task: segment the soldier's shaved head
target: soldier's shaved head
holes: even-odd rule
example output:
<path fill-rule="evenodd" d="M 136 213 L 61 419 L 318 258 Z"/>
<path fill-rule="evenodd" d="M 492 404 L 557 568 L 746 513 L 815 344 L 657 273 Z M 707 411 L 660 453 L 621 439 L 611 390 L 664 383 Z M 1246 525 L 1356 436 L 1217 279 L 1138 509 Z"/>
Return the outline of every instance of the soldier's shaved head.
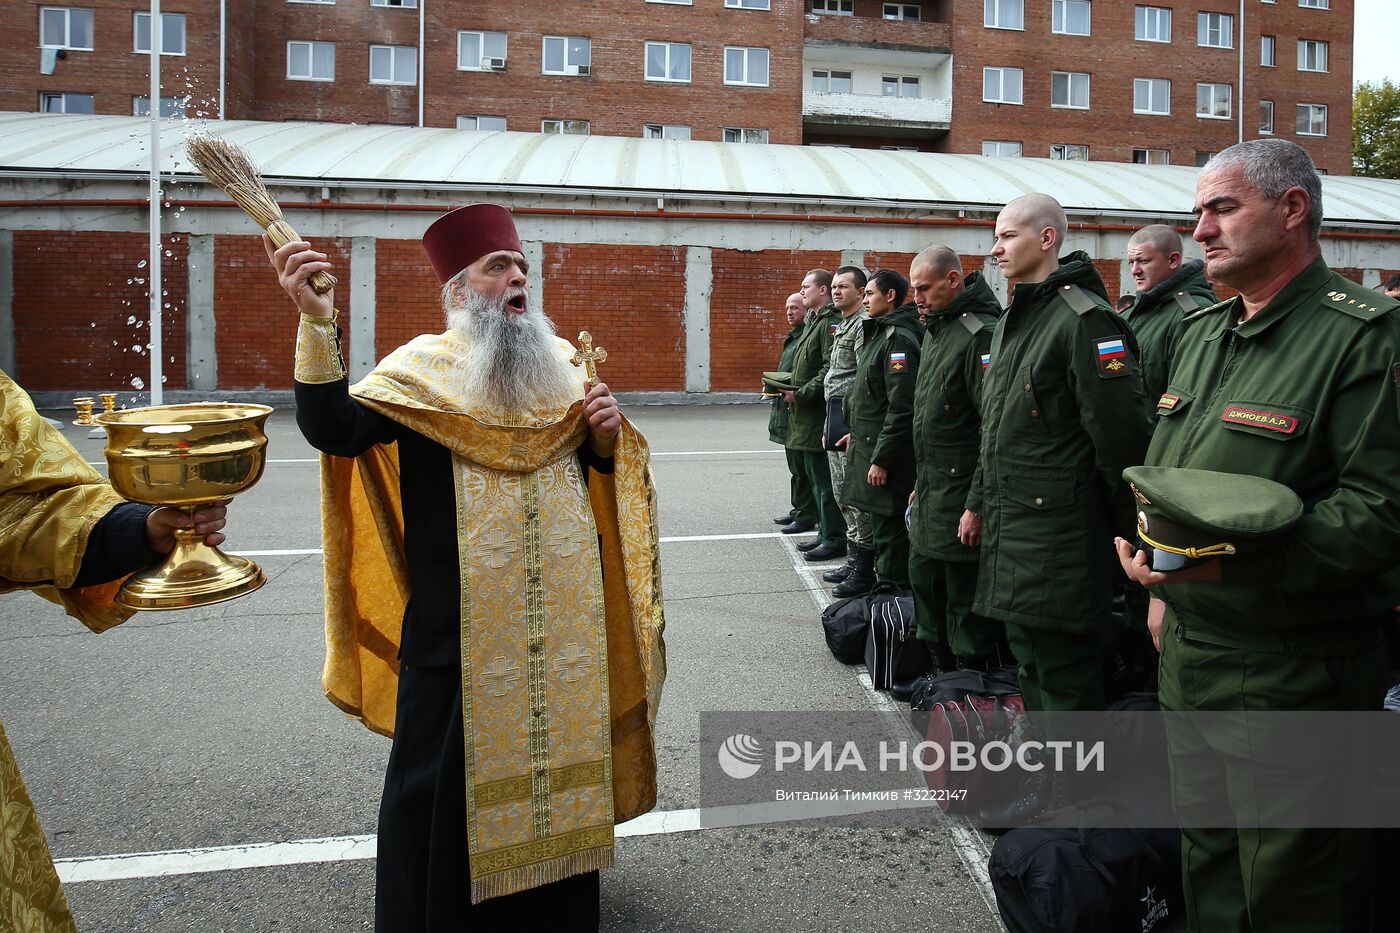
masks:
<path fill-rule="evenodd" d="M 924 270 L 940 276 L 955 269 L 961 271 L 961 261 L 958 254 L 952 249 L 944 245 L 936 244 L 924 249 L 916 256 L 911 265 L 911 273 L 917 270 Z"/>
<path fill-rule="evenodd" d="M 1037 232 L 1049 228 L 1054 230 L 1056 235 L 1055 243 L 1056 247 L 1062 246 L 1067 233 L 1067 218 L 1063 208 L 1054 198 L 1042 193 L 1031 193 L 1014 199 L 1003 208 L 1000 216 L 1019 220 Z"/>
<path fill-rule="evenodd" d="M 1181 253 L 1183 249 L 1183 242 L 1179 233 L 1172 227 L 1160 224 L 1152 224 L 1144 227 L 1135 232 L 1130 238 L 1128 244 L 1129 250 L 1136 246 L 1149 246 L 1168 256 L 1172 253 Z"/>

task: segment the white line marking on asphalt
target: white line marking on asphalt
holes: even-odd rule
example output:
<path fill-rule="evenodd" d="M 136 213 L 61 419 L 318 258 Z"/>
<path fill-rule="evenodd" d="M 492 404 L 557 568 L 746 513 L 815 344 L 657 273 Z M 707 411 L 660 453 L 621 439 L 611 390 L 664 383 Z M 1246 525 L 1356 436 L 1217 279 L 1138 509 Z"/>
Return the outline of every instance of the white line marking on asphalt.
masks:
<path fill-rule="evenodd" d="M 730 534 L 662 537 L 659 539 L 661 544 L 763 539 L 785 537 L 782 532 Z M 252 557 L 301 556 L 323 553 L 323 548 L 302 549 L 242 550 L 227 552 L 234 555 Z"/>
<path fill-rule="evenodd" d="M 744 450 L 673 451 L 652 452 L 651 457 L 673 457 L 706 456 L 737 454 L 746 455 L 771 455 L 783 453 L 784 449 L 780 447 L 766 449 Z M 296 464 L 319 463 L 319 458 L 286 458 L 284 459 L 269 459 L 264 461 L 268 464 Z M 86 462 L 90 465 L 103 467 L 107 466 L 106 461 L 91 460 Z"/>
<path fill-rule="evenodd" d="M 65 884 L 89 881 L 104 881 L 202 873 L 250 868 L 375 858 L 376 835 L 361 835 L 254 844 L 62 859 L 55 859 L 60 879 Z"/>

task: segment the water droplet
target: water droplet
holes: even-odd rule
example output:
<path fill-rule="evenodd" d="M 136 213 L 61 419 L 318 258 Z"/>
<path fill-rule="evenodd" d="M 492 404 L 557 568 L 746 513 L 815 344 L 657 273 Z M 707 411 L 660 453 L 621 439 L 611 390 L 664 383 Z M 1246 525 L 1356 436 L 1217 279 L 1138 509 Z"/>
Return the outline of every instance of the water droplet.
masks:
<path fill-rule="evenodd" d="M 138 262 L 137 268 L 144 268 L 148 265 L 148 261 L 144 259 Z"/>
<path fill-rule="evenodd" d="M 163 254 L 167 257 L 172 257 L 174 253 L 170 250 L 166 250 Z"/>
<path fill-rule="evenodd" d="M 146 279 L 142 277 L 137 277 L 134 281 L 138 285 L 146 283 Z"/>
<path fill-rule="evenodd" d="M 137 322 L 136 316 L 132 315 L 128 317 L 127 322 L 129 324 L 133 324 Z"/>
<path fill-rule="evenodd" d="M 96 325 L 96 322 L 92 322 L 90 325 L 90 327 L 95 329 Z"/>
<path fill-rule="evenodd" d="M 143 388 L 145 384 L 143 378 L 139 377 L 133 377 L 129 384 L 139 390 Z"/>
<path fill-rule="evenodd" d="M 168 377 L 164 375 L 162 375 L 161 380 L 162 384 L 166 383 L 168 379 Z"/>

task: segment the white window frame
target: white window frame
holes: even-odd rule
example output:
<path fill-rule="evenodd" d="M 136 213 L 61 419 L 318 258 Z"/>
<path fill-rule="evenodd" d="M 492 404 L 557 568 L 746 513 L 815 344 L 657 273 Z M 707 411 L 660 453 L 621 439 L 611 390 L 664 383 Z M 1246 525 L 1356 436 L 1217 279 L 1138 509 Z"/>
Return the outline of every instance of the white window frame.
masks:
<path fill-rule="evenodd" d="M 1260 67 L 1276 67 L 1277 36 L 1272 35 L 1260 35 Z"/>
<path fill-rule="evenodd" d="M 540 133 L 548 133 L 560 135 L 591 135 L 591 121 L 587 120 L 561 119 L 542 119 Z M 583 126 L 583 133 L 571 133 L 564 130 L 564 124 L 574 124 Z M 552 123 L 556 128 L 550 129 Z"/>
<path fill-rule="evenodd" d="M 1086 144 L 1052 144 L 1050 148 L 1050 156 L 1051 160 L 1070 161 L 1088 161 L 1090 157 L 1090 146 Z"/>
<path fill-rule="evenodd" d="M 984 66 L 983 71 L 983 102 L 1014 105 L 1024 105 L 1024 74 L 1023 69 L 1003 66 Z M 1012 100 L 1005 97 L 1006 89 L 1006 78 L 1009 71 L 1017 74 L 1017 99 Z M 987 83 L 991 72 L 997 72 L 998 97 L 989 97 L 987 91 Z"/>
<path fill-rule="evenodd" d="M 185 56 L 187 47 L 187 16 L 183 13 L 169 13 L 161 12 L 161 57 Z M 139 44 L 140 23 L 145 20 L 147 24 L 147 38 L 150 39 L 150 12 L 137 11 L 133 15 L 133 53 L 150 55 L 150 47 L 142 48 Z M 164 43 L 167 22 L 178 22 L 180 26 L 180 38 L 181 42 L 179 51 L 171 51 L 166 49 Z"/>
<path fill-rule="evenodd" d="M 1234 14 L 1209 11 L 1198 12 L 1197 46 L 1205 48 L 1234 49 Z M 1220 42 L 1210 42 L 1212 32 L 1219 38 Z"/>
<path fill-rule="evenodd" d="M 984 0 L 984 28 L 1024 31 L 1025 9 L 1024 0 Z M 1007 15 L 1003 16 L 1003 3 L 1008 7 Z M 1016 11 L 1013 16 L 1008 9 L 1014 5 Z M 1011 21 L 1015 21 L 1015 25 L 1010 25 Z"/>
<path fill-rule="evenodd" d="M 500 31 L 482 30 L 459 30 L 457 34 L 457 69 L 467 71 L 494 71 L 498 69 L 487 69 L 482 63 L 489 58 L 499 58 L 508 61 L 508 34 Z M 463 41 L 468 36 L 477 36 L 477 46 L 479 53 L 474 64 L 468 64 L 464 58 Z M 487 38 L 499 36 L 501 45 L 501 54 L 497 56 L 488 54 L 487 47 Z"/>
<path fill-rule="evenodd" d="M 1301 117 L 1304 108 L 1309 108 L 1309 115 L 1308 120 L 1309 130 L 1305 131 L 1298 128 L 1296 135 L 1310 137 L 1326 137 L 1328 133 L 1328 106 L 1324 104 L 1301 102 L 1295 106 L 1295 117 Z M 1320 114 L 1321 118 L 1321 132 L 1312 132 L 1313 116 Z"/>
<path fill-rule="evenodd" d="M 693 49 L 689 43 L 652 41 L 646 41 L 644 45 L 644 80 L 649 82 L 668 83 L 691 83 L 693 74 Z M 683 78 L 675 78 L 667 76 L 671 72 L 673 50 L 679 48 L 685 48 L 687 58 L 687 75 Z M 654 47 L 664 49 L 663 76 L 655 76 L 650 73 L 651 57 L 651 52 Z"/>
<path fill-rule="evenodd" d="M 885 2 L 882 7 L 882 18 L 886 20 L 918 22 L 922 20 L 921 7 L 916 4 Z M 912 11 L 913 16 L 909 15 Z"/>
<path fill-rule="evenodd" d="M 1172 83 L 1169 79 L 1153 78 L 1135 78 L 1133 88 L 1133 113 L 1141 115 L 1171 116 L 1171 87 Z M 1165 86 L 1165 109 L 1161 110 L 1151 109 L 1154 96 L 1159 84 Z M 1139 88 L 1139 84 L 1146 85 L 1145 90 L 1149 109 L 1139 109 L 1137 105 Z"/>
<path fill-rule="evenodd" d="M 507 130 L 507 118 L 503 116 L 459 114 L 456 119 L 456 128 L 460 130 L 488 131 L 499 132 Z M 480 125 L 482 120 L 500 120 L 500 127 L 484 127 Z M 472 126 L 463 126 L 464 121 L 472 121 Z"/>
<path fill-rule="evenodd" d="M 1023 157 L 1023 144 L 1018 141 L 994 140 L 984 140 L 981 145 L 982 155 L 988 157 Z M 1000 151 L 1005 147 L 1014 147 L 1014 151 Z M 988 152 L 989 146 L 995 150 Z"/>
<path fill-rule="evenodd" d="M 845 71 L 837 71 L 830 69 L 815 69 L 810 72 L 812 90 L 816 93 L 852 93 L 854 88 L 853 73 Z M 841 80 L 847 82 L 848 90 L 832 90 L 831 85 L 832 80 Z M 818 81 L 825 83 L 825 87 L 818 87 Z M 842 76 L 837 79 L 833 76 Z"/>
<path fill-rule="evenodd" d="M 770 86 L 771 74 L 771 50 L 763 47 L 731 46 L 724 46 L 724 84 L 730 86 L 742 86 L 765 87 Z M 764 78 L 761 82 L 747 80 L 751 69 L 750 60 L 752 53 L 763 53 Z M 743 76 L 739 79 L 731 78 L 730 61 L 730 52 L 742 52 L 743 70 Z"/>
<path fill-rule="evenodd" d="M 812 13 L 820 15 L 854 16 L 854 0 L 812 0 Z"/>
<path fill-rule="evenodd" d="M 162 95 L 160 99 L 160 106 L 163 112 L 167 101 L 172 102 L 171 113 L 161 113 L 161 119 L 174 118 L 185 118 L 191 96 L 184 96 Z M 133 116 L 144 117 L 150 117 L 149 95 L 133 95 Z M 141 102 L 146 101 L 146 112 L 141 112 Z"/>
<path fill-rule="evenodd" d="M 725 0 L 724 7 L 732 9 L 743 9 L 765 11 L 771 10 L 771 0 Z M 672 2 L 678 2 L 678 0 L 672 0 Z"/>
<path fill-rule="evenodd" d="M 1134 16 L 1134 33 L 1135 41 L 1170 43 L 1172 27 L 1172 8 L 1146 5 L 1136 5 Z M 1156 29 L 1149 30 L 1149 20 Z M 1157 35 L 1148 35 L 1149 31 Z M 1165 32 L 1165 38 L 1160 37 Z"/>
<path fill-rule="evenodd" d="M 1198 119 L 1229 120 L 1233 115 L 1233 87 L 1230 83 L 1218 82 L 1197 82 L 1197 92 L 1196 115 Z M 1211 88 L 1210 112 L 1202 112 L 1200 95 L 1204 88 Z M 1224 88 L 1224 99 L 1227 106 L 1223 114 L 1215 114 L 1216 105 L 1219 101 L 1217 92 Z"/>
<path fill-rule="evenodd" d="M 1326 10 L 1330 9 L 1330 0 L 1298 0 L 1298 6 L 1302 8 L 1319 9 Z"/>
<path fill-rule="evenodd" d="M 1091 35 L 1092 27 L 1092 3 L 1088 0 L 1052 0 L 1052 33 L 1064 35 L 1087 36 Z M 1084 32 L 1074 32 L 1068 30 L 1068 13 L 1070 4 L 1083 4 L 1086 22 Z M 1057 20 L 1059 24 L 1058 29 L 1056 25 Z"/>
<path fill-rule="evenodd" d="M 1138 147 L 1133 149 L 1132 160 L 1132 164 L 1155 165 L 1170 165 L 1170 149 L 1157 149 Z M 1143 153 L 1143 160 L 1138 162 L 1137 155 L 1139 152 Z M 1154 154 L 1160 155 L 1161 159 L 1154 159 Z"/>
<path fill-rule="evenodd" d="M 329 42 L 306 40 L 288 40 L 286 44 L 286 80 L 329 82 L 335 81 L 335 43 Z M 331 51 L 331 74 L 327 77 L 315 77 L 315 52 L 317 47 L 329 47 Z M 292 46 L 307 46 L 307 53 L 308 73 L 304 75 L 297 75 L 292 73 Z"/>
<path fill-rule="evenodd" d="M 370 6 L 374 8 L 417 8 L 417 0 L 370 0 Z"/>
<path fill-rule="evenodd" d="M 95 14 L 91 8 L 47 6 L 39 8 L 40 22 L 39 27 L 40 47 L 79 51 L 93 51 L 95 44 Z M 60 44 L 56 44 L 44 42 L 44 21 L 48 13 L 61 13 L 63 17 L 64 41 Z M 91 45 L 81 46 L 72 44 L 73 36 L 72 22 L 74 13 L 87 13 L 88 29 Z"/>
<path fill-rule="evenodd" d="M 369 83 L 373 85 L 394 86 L 417 86 L 418 51 L 415 46 L 404 46 L 381 44 L 370 44 L 369 49 Z M 375 79 L 375 53 L 380 50 L 389 50 L 389 78 Z M 400 57 L 404 54 L 408 55 L 413 67 L 413 79 L 407 81 L 397 80 L 392 76 L 396 73 Z"/>
<path fill-rule="evenodd" d="M 1329 69 L 1329 61 L 1330 55 L 1329 42 L 1325 40 L 1307 39 L 1299 38 L 1297 45 L 1297 70 L 1301 72 L 1320 73 L 1327 73 Z M 1309 57 L 1315 60 L 1311 63 L 1321 67 L 1309 67 Z"/>
<path fill-rule="evenodd" d="M 81 113 L 86 114 L 95 113 L 95 95 L 90 93 L 53 91 L 40 92 L 39 112 L 46 113 Z M 68 109 L 68 98 L 87 98 L 89 105 L 89 109 L 80 111 L 72 111 Z M 47 109 L 45 105 L 49 101 L 57 101 L 60 105 L 59 109 Z"/>
<path fill-rule="evenodd" d="M 769 129 L 763 128 L 725 126 L 722 131 L 722 141 L 727 143 L 740 144 L 767 144 L 769 140 Z M 748 139 L 749 135 L 761 134 L 761 139 Z"/>
<path fill-rule="evenodd" d="M 882 74 L 881 81 L 881 96 L 899 99 L 916 99 L 922 96 L 921 80 L 918 75 Z M 885 86 L 888 82 L 895 86 L 895 94 L 885 94 Z M 913 87 L 914 94 L 902 93 L 908 87 Z"/>
<path fill-rule="evenodd" d="M 1273 101 L 1269 100 L 1259 100 L 1260 107 L 1258 132 L 1262 135 L 1274 135 L 1275 131 L 1275 106 Z M 1267 112 L 1267 122 L 1263 116 Z"/>
<path fill-rule="evenodd" d="M 547 35 L 542 37 L 541 73 L 546 75 L 583 76 L 591 74 L 591 37 Z M 548 47 L 551 42 L 559 42 L 563 44 L 561 59 L 562 65 L 562 70 L 549 70 L 547 66 L 548 56 Z M 570 63 L 569 58 L 571 45 L 576 42 L 588 42 L 587 53 L 588 62 Z"/>
<path fill-rule="evenodd" d="M 1055 109 L 1073 109 L 1088 110 L 1090 106 L 1090 93 L 1091 79 L 1089 73 L 1075 73 L 1054 71 L 1051 75 L 1051 85 L 1052 95 L 1051 106 Z M 1064 87 L 1066 91 L 1066 103 L 1057 103 L 1055 99 L 1055 91 L 1056 79 L 1062 76 L 1065 78 Z M 1076 84 L 1082 84 L 1083 97 L 1084 103 L 1080 105 L 1073 102 L 1076 96 Z"/>
<path fill-rule="evenodd" d="M 688 141 L 692 139 L 692 129 L 690 125 L 668 124 L 649 124 L 643 125 L 643 138 L 650 140 L 669 140 Z"/>

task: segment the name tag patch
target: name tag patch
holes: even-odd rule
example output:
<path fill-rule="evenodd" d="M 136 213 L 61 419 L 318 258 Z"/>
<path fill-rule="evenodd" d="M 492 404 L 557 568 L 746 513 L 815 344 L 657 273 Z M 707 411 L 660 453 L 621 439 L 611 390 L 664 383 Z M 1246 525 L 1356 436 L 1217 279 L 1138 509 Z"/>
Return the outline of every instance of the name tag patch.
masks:
<path fill-rule="evenodd" d="M 1181 400 L 1180 397 L 1171 393 L 1164 393 L 1160 398 L 1157 404 L 1158 409 L 1169 411 L 1174 410 Z"/>
<path fill-rule="evenodd" d="M 1227 405 L 1221 417 L 1223 422 L 1247 425 L 1262 428 L 1284 434 L 1291 434 L 1298 428 L 1298 419 L 1289 415 L 1231 405 Z"/>
<path fill-rule="evenodd" d="M 891 372 L 903 372 L 907 367 L 907 359 L 905 351 L 892 351 L 889 355 L 889 364 Z"/>
<path fill-rule="evenodd" d="M 1123 376 L 1131 372 L 1133 361 L 1123 337 L 1111 337 L 1094 340 L 1095 357 L 1099 374 L 1104 378 Z"/>

